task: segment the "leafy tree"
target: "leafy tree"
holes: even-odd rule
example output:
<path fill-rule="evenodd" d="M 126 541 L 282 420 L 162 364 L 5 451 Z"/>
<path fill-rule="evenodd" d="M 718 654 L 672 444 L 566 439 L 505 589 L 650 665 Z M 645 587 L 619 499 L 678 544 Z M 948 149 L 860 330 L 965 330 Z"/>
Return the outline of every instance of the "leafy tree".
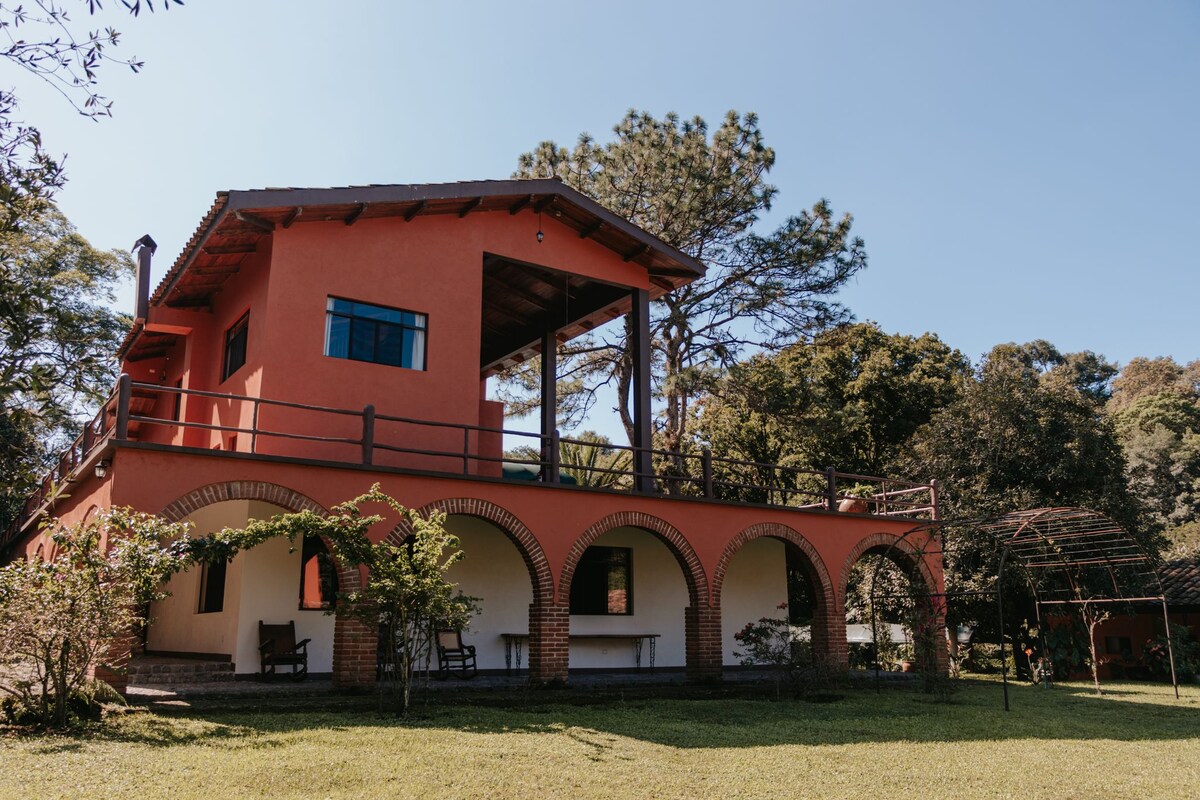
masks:
<path fill-rule="evenodd" d="M 852 236 L 850 215 L 837 218 L 825 200 L 783 221 L 775 230 L 759 232 L 759 216 L 770 209 L 778 190 L 764 180 L 776 157 L 765 144 L 755 115 L 729 112 L 710 138 L 707 124 L 698 117 L 685 122 L 672 113 L 661 119 L 631 110 L 614 128 L 615 140 L 601 145 L 584 133 L 570 151 L 548 140 L 520 157 L 516 177 L 556 177 L 708 266 L 707 276 L 661 297 L 653 305 L 651 315 L 654 385 L 664 406 L 659 444 L 674 451 L 686 443 L 693 402 L 719 370 L 732 364 L 746 348 L 774 348 L 850 318 L 846 308 L 829 298 L 867 263 L 863 242 Z M 617 411 L 632 443 L 633 420 L 630 409 L 633 369 L 627 320 L 624 328 L 577 340 L 562 347 L 563 407 L 570 425 L 590 409 L 598 385 L 613 384 L 618 398 Z M 511 413 L 527 412 L 537 402 L 523 391 L 536 384 L 537 364 L 527 365 L 508 386 Z"/>
<path fill-rule="evenodd" d="M 772 354 L 760 354 L 731 368 L 701 402 L 695 433 L 715 452 L 737 459 L 817 470 L 831 465 L 842 471 L 879 476 L 900 453 L 911 435 L 940 409 L 956 400 L 970 376 L 968 359 L 928 333 L 918 337 L 885 333 L 874 323 L 862 323 L 831 330 Z M 785 476 L 746 476 L 760 482 L 777 481 Z"/>
<path fill-rule="evenodd" d="M 942 508 L 944 518 L 961 521 L 997 516 L 1011 511 L 1050 506 L 1080 506 L 1096 510 L 1118 521 L 1155 554 L 1163 543 L 1126 484 L 1124 458 L 1111 423 L 1100 414 L 1100 401 L 1091 378 L 1080 382 L 1069 365 L 1092 358 L 1063 356 L 1046 360 L 1038 356 L 1047 352 L 1043 342 L 1026 345 L 1003 344 L 992 349 L 959 399 L 939 412 L 914 435 L 906 452 L 895 461 L 894 471 L 934 475 L 943 481 Z M 994 543 L 961 536 L 946 537 L 944 558 L 947 584 L 951 591 L 991 590 L 995 585 Z M 955 602 L 949 609 L 951 631 L 959 623 L 978 625 L 992 620 L 992 598 Z M 1013 572 L 1012 597 L 1028 592 Z"/>
<path fill-rule="evenodd" d="M 37 0 L 33 3 L 0 6 L 0 29 L 6 34 L 7 46 L 0 46 L 0 56 L 51 86 L 82 115 L 93 118 L 111 115 L 111 101 L 98 93 L 99 71 L 105 64 L 120 64 L 137 72 L 144 64 L 135 58 L 123 59 L 110 55 L 119 44 L 120 34 L 112 28 L 79 31 L 68 10 L 76 5 L 65 0 Z M 50 155 L 44 148 L 40 130 L 15 118 L 20 104 L 13 92 L 0 89 L 0 230 L 14 230 L 39 213 L 65 181 L 60 159 Z M 142 9 L 154 12 L 155 0 L 119 0 L 128 12 L 137 17 Z M 77 0 L 91 17 L 103 10 L 101 0 Z M 184 0 L 161 0 L 159 6 L 167 10 L 173 4 L 182 5 Z"/>
<path fill-rule="evenodd" d="M 28 716 L 45 725 L 68 726 L 70 705 L 76 698 L 90 704 L 88 678 L 96 667 L 121 668 L 129 637 L 147 620 L 136 610 L 163 596 L 162 583 L 189 562 L 188 553 L 179 544 L 186 539 L 188 524 L 172 523 L 127 509 L 110 509 L 72 527 L 53 522 L 50 533 L 56 551 L 53 560 L 15 561 L 0 569 L 0 689 L 14 699 L 7 705 L 16 719 Z"/>
<path fill-rule="evenodd" d="M 384 686 L 397 698 L 399 711 L 406 714 L 410 705 L 414 674 L 428 665 L 437 627 L 464 628 L 477 610 L 475 599 L 458 594 L 444 575 L 452 565 L 465 557 L 457 538 L 444 530 L 445 514 L 435 512 L 424 518 L 381 491 L 377 483 L 365 494 L 335 506 L 327 517 L 308 510 L 278 515 L 268 520 L 252 520 L 242 529 L 226 528 L 208 537 L 192 540 L 190 545 L 193 558 L 211 561 L 230 557 L 274 537 L 284 536 L 294 543 L 297 538 L 320 537 L 330 542 L 333 557 L 345 567 L 367 569 L 367 580 L 360 590 L 339 593 L 338 613 L 357 618 L 370 627 L 380 627 L 384 657 Z M 413 533 L 403 544 L 370 541 L 368 530 L 385 519 L 383 515 L 363 513 L 363 505 L 379 504 L 410 524 Z"/>
<path fill-rule="evenodd" d="M 94 249 L 58 210 L 49 205 L 18 230 L 0 231 L 0 334 L 0 398 L 4 411 L 0 424 L 0 525 L 7 524 L 14 510 L 35 483 L 50 454 L 81 421 L 80 411 L 92 404 L 114 384 L 116 365 L 112 357 L 130 323 L 127 317 L 110 310 L 116 283 L 133 269 L 129 256 L 119 251 L 104 252 Z"/>
<path fill-rule="evenodd" d="M 614 448 L 611 441 L 603 435 L 586 430 L 571 441 L 563 441 L 560 446 L 560 455 L 561 472 L 575 480 L 576 485 L 600 488 L 629 488 L 632 484 L 633 460 L 631 450 Z"/>
<path fill-rule="evenodd" d="M 1127 472 L 1131 487 L 1143 500 L 1159 526 L 1171 528 L 1200 520 L 1200 402 L 1178 391 L 1167 391 L 1163 393 L 1144 395 L 1112 415 L 1127 461 Z"/>
<path fill-rule="evenodd" d="M 1183 368 L 1170 357 L 1149 358 L 1137 357 L 1128 362 L 1113 382 L 1113 395 L 1109 405 L 1109 411 L 1114 413 L 1122 411 L 1145 397 L 1167 393 L 1195 399 L 1200 397 L 1200 358 Z"/>

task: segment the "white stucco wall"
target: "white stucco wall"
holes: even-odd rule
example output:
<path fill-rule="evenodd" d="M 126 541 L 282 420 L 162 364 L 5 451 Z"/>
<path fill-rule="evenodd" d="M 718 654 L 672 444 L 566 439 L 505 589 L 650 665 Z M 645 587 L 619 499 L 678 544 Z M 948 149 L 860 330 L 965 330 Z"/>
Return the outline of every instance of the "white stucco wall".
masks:
<path fill-rule="evenodd" d="M 237 609 L 240 597 L 240 562 L 235 558 L 227 568 L 224 603 L 222 612 L 198 613 L 200 568 L 194 567 L 173 577 L 166 586 L 170 596 L 151 605 L 151 624 L 147 633 L 147 650 L 160 651 L 233 655 L 236 635 Z M 205 535 L 226 526 L 245 524 L 251 501 L 229 501 L 204 507 L 185 518 L 194 525 L 193 536 Z"/>
<path fill-rule="evenodd" d="M 738 551 L 729 563 L 721 594 L 723 658 L 725 665 L 735 665 L 741 663 L 735 653 L 738 648 L 733 636 L 748 623 L 764 617 L 782 618 L 786 611 L 778 609 L 778 605 L 787 601 L 786 559 L 784 542 L 763 536 L 749 542 Z"/>
<path fill-rule="evenodd" d="M 152 605 L 152 623 L 147 634 L 147 649 L 153 651 L 224 654 L 232 657 L 237 674 L 257 673 L 259 668 L 257 621 L 276 622 L 296 621 L 297 639 L 313 638 L 308 648 L 310 672 L 332 672 L 333 617 L 320 611 L 299 610 L 300 550 L 290 553 L 288 541 L 280 539 L 269 541 L 234 558 L 228 565 L 222 612 L 198 613 L 200 568 L 195 568 L 176 576 L 167 584 L 172 596 Z M 226 501 L 201 508 L 186 519 L 194 524 L 193 535 L 203 535 L 227 526 L 242 526 L 250 519 L 268 518 L 285 510 L 259 501 Z"/>
<path fill-rule="evenodd" d="M 594 546 L 632 547 L 633 603 L 634 614 L 627 616 L 571 615 L 571 633 L 658 633 L 655 664 L 659 667 L 681 667 L 685 665 L 685 610 L 689 602 L 686 582 L 680 565 L 666 545 L 650 533 L 634 528 L 617 528 L 598 537 Z M 615 641 L 601 642 L 571 641 L 569 668 L 612 668 L 631 669 L 634 665 L 633 645 L 629 642 Z M 649 665 L 648 648 L 643 650 L 642 661 L 643 669 Z"/>
<path fill-rule="evenodd" d="M 236 556 L 233 563 L 240 563 L 239 578 L 241 598 L 238 611 L 238 629 L 234 659 L 236 674 L 260 672 L 258 645 L 258 624 L 260 620 L 269 623 L 295 622 L 297 640 L 312 638 L 307 647 L 309 672 L 331 673 L 335 617 L 320 610 L 299 609 L 301 550 L 299 540 L 294 552 L 289 553 L 289 542 L 279 537 Z M 267 517 L 280 512 L 272 510 L 265 513 Z"/>
<path fill-rule="evenodd" d="M 465 516 L 450 516 L 446 523 L 447 530 L 459 537 L 465 558 L 453 565 L 447 573 L 447 579 L 455 583 L 464 594 L 480 598 L 481 611 L 463 636 L 464 643 L 475 646 L 479 669 L 503 669 L 505 665 L 502 632 L 524 633 L 528 630 L 530 605 L 533 599 L 532 585 L 528 569 L 517 548 L 502 530 L 485 521 Z M 523 652 L 522 667 L 527 666 L 527 657 Z"/>

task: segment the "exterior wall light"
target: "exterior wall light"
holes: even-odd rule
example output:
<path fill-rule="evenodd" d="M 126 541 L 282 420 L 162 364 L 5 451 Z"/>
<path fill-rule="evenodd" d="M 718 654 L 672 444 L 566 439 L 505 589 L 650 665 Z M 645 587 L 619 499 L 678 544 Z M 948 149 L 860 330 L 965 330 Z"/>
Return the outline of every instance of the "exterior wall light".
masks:
<path fill-rule="evenodd" d="M 109 466 L 109 462 L 101 460 L 94 466 L 94 473 L 97 479 L 103 480 L 106 476 Z"/>

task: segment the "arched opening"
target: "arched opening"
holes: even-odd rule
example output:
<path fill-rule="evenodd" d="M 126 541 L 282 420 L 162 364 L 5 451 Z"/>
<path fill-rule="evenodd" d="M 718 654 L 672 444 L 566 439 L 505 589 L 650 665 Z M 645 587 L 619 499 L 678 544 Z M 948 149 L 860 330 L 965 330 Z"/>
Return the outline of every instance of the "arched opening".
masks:
<path fill-rule="evenodd" d="M 938 607 L 934 600 L 940 596 L 939 588 L 921 553 L 898 537 L 879 534 L 862 540 L 843 566 L 842 585 L 848 658 L 850 669 L 876 669 L 882 671 L 916 671 L 922 664 L 924 669 L 938 669 L 935 663 L 944 660 L 943 627 L 944 609 Z"/>
<path fill-rule="evenodd" d="M 479 611 L 463 635 L 464 642 L 476 647 L 478 669 L 484 672 L 514 672 L 517 653 L 512 635 L 525 632 L 529 622 L 529 608 L 534 600 L 534 583 L 521 552 L 508 534 L 494 523 L 477 517 L 451 514 L 446 520 L 446 530 L 458 537 L 466 557 L 450 567 L 446 576 L 464 594 L 478 599 Z"/>
<path fill-rule="evenodd" d="M 783 525 L 766 524 L 748 527 L 728 545 L 722 556 L 714 581 L 714 603 L 720 604 L 722 621 L 722 656 L 725 667 L 741 666 L 744 652 L 735 637 L 747 624 L 763 618 L 786 620 L 797 639 L 811 643 L 811 658 L 829 664 L 842 663 L 838 634 L 829 630 L 829 619 L 836 602 L 826 568 L 813 546 L 796 531 Z"/>
<path fill-rule="evenodd" d="M 614 514 L 589 527 L 573 546 L 564 566 L 557 601 L 569 626 L 560 647 L 570 651 L 566 666 L 575 671 L 673 669 L 687 668 L 690 675 L 698 676 L 720 672 L 719 636 L 716 611 L 708 605 L 708 583 L 696 554 L 681 533 L 666 522 L 645 514 Z"/>
<path fill-rule="evenodd" d="M 275 624 L 295 623 L 297 639 L 312 639 L 308 647 L 309 673 L 330 674 L 333 670 L 335 618 L 327 614 L 338 579 L 324 543 L 315 541 L 297 542 L 294 547 L 284 538 L 273 538 L 220 564 L 201 564 L 174 576 L 167 585 L 170 596 L 151 605 L 144 646 L 147 657 L 194 658 L 232 662 L 234 674 L 252 674 L 260 671 L 258 621 Z M 203 536 L 227 527 L 243 527 L 249 520 L 264 519 L 293 510 L 258 499 L 234 499 L 210 503 L 179 518 L 193 524 L 192 536 Z"/>

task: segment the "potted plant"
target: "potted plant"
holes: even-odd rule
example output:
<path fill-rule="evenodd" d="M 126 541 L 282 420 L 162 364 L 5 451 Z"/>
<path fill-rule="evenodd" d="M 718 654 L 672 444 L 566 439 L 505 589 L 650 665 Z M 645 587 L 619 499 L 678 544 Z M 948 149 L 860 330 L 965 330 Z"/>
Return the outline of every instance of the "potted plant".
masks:
<path fill-rule="evenodd" d="M 870 505 L 869 501 L 876 494 L 875 487 L 865 484 L 854 484 L 843 491 L 838 507 L 838 511 L 844 513 L 870 513 Z"/>

